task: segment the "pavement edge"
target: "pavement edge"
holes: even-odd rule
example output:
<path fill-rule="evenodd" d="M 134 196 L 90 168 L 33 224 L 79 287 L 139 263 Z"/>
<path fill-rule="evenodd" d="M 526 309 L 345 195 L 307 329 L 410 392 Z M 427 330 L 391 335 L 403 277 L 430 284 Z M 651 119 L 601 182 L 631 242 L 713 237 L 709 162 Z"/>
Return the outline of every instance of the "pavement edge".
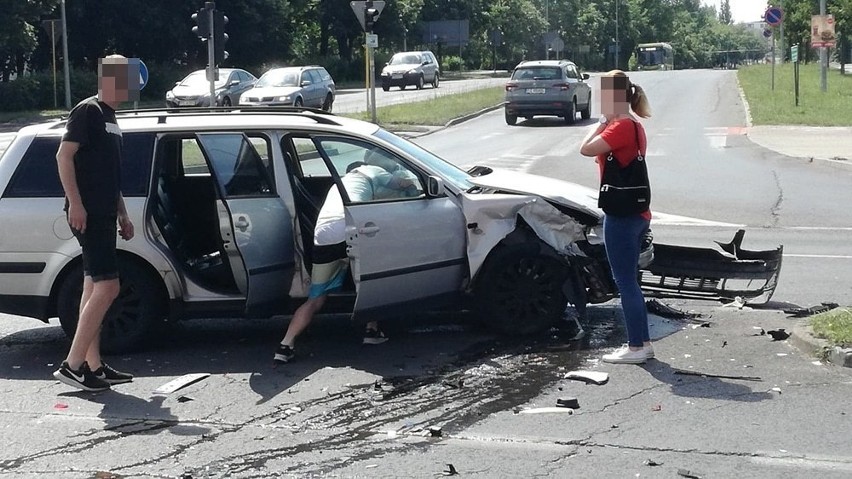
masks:
<path fill-rule="evenodd" d="M 821 360 L 826 361 L 841 366 L 852 368 L 852 348 L 842 348 L 838 346 L 833 347 L 825 340 L 815 336 L 808 320 L 805 319 L 798 322 L 793 328 L 791 332 L 790 341 L 793 345 L 802 351 Z"/>

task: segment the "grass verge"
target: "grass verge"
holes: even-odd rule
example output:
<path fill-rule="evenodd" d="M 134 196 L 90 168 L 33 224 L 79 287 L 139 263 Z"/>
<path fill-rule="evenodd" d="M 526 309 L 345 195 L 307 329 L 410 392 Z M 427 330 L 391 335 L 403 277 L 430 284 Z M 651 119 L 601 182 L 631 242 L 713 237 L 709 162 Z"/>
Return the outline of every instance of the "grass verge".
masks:
<path fill-rule="evenodd" d="M 383 125 L 417 125 L 442 126 L 452 120 L 504 102 L 504 87 L 493 87 L 473 91 L 436 97 L 426 100 L 377 108 L 376 112 L 379 123 Z M 370 114 L 365 112 L 344 115 L 353 118 L 370 121 Z"/>
<path fill-rule="evenodd" d="M 828 340 L 833 346 L 852 347 L 852 309 L 848 308 L 836 308 L 836 309 L 816 315 L 811 318 L 811 325 L 815 334 L 819 337 Z"/>
<path fill-rule="evenodd" d="M 838 70 L 829 70 L 827 76 L 827 92 L 820 91 L 820 67 L 816 64 L 800 64 L 799 81 L 799 107 L 795 103 L 795 95 L 793 65 L 788 63 L 775 65 L 775 90 L 771 87 L 772 65 L 763 64 L 744 67 L 738 70 L 738 77 L 749 105 L 753 123 L 757 125 L 800 125 L 823 126 L 852 126 L 852 75 L 841 75 Z"/>

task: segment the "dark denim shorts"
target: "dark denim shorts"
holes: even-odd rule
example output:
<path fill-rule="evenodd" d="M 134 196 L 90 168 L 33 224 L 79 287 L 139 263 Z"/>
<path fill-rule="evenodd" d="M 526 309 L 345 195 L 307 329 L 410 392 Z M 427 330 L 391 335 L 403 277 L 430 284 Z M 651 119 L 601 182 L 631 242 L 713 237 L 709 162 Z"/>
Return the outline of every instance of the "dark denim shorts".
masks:
<path fill-rule="evenodd" d="M 114 279 L 118 278 L 117 255 L 116 251 L 117 231 L 117 218 L 113 216 L 87 216 L 86 231 L 81 233 L 73 228 L 71 229 L 82 248 L 84 275 L 91 277 L 94 282 Z"/>

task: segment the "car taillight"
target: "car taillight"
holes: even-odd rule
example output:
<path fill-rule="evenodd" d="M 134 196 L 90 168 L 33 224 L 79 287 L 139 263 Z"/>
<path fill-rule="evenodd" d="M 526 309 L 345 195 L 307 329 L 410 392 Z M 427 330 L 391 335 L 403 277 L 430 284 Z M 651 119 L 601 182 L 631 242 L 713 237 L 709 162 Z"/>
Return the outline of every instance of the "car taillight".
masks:
<path fill-rule="evenodd" d="M 570 84 L 566 83 L 556 83 L 558 84 L 554 84 L 553 87 L 558 88 L 562 91 L 566 91 L 569 90 L 570 86 Z"/>
<path fill-rule="evenodd" d="M 518 88 L 518 85 L 514 83 L 507 83 L 505 87 L 506 92 L 507 91 L 511 91 L 514 90 Z"/>

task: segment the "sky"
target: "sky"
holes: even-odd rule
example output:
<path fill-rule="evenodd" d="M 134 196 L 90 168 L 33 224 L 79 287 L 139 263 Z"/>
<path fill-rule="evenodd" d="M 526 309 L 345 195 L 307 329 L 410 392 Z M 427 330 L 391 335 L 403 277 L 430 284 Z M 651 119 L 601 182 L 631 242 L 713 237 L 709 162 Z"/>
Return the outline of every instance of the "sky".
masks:
<path fill-rule="evenodd" d="M 766 0 L 730 0 L 730 5 L 733 19 L 735 23 L 760 21 L 768 3 Z M 703 0 L 704 4 L 715 6 L 719 12 L 722 0 Z"/>

